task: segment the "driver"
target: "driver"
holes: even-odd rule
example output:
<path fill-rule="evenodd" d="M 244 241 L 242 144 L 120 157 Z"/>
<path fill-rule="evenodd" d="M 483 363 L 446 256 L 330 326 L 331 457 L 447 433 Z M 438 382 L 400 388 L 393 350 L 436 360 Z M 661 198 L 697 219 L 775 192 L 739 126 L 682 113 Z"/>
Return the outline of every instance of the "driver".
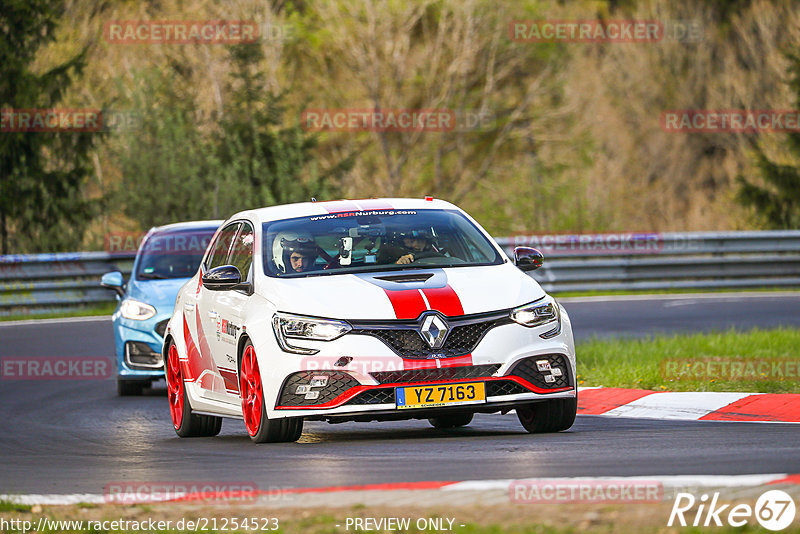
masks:
<path fill-rule="evenodd" d="M 289 274 L 306 272 L 314 269 L 317 252 L 317 246 L 312 236 L 306 232 L 281 232 L 275 238 L 273 242 L 273 260 L 279 274 Z"/>
<path fill-rule="evenodd" d="M 397 232 L 395 239 L 395 244 L 386 246 L 381 248 L 378 254 L 378 263 L 409 264 L 420 259 L 432 257 L 443 257 L 444 255 L 435 248 L 430 232 L 426 230 L 416 230 L 408 232 Z"/>

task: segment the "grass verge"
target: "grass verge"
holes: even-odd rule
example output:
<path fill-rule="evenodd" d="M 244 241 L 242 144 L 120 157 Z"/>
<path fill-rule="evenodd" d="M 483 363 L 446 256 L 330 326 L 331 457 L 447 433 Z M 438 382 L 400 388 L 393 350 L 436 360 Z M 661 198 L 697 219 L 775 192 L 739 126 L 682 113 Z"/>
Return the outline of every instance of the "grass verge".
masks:
<path fill-rule="evenodd" d="M 769 330 L 754 330 L 746 332 L 729 331 L 706 334 L 678 335 L 660 335 L 647 339 L 595 339 L 577 344 L 578 366 L 578 381 L 580 386 L 602 386 L 677 391 L 715 391 L 781 393 L 800 393 L 800 359 L 796 350 L 800 345 L 800 330 L 782 328 Z"/>

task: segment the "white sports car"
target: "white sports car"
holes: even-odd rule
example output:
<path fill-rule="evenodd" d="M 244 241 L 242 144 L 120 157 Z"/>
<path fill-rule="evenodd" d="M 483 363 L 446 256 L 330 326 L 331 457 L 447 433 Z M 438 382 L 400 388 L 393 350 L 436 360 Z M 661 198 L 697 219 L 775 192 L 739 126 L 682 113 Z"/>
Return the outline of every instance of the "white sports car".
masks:
<path fill-rule="evenodd" d="M 171 417 L 178 436 L 212 436 L 220 432 L 222 417 L 243 418 L 250 437 L 257 442 L 295 441 L 300 437 L 304 420 L 353 421 L 428 419 L 435 428 L 452 428 L 469 424 L 474 414 L 515 411 L 528 432 L 555 432 L 572 426 L 577 408 L 575 354 L 571 325 L 565 310 L 524 272 L 540 267 L 543 258 L 537 250 L 519 247 L 512 262 L 484 229 L 455 205 L 428 197 L 424 199 L 378 199 L 303 203 L 239 212 L 221 226 L 209 245 L 197 274 L 180 291 L 165 335 L 164 354 Z"/>

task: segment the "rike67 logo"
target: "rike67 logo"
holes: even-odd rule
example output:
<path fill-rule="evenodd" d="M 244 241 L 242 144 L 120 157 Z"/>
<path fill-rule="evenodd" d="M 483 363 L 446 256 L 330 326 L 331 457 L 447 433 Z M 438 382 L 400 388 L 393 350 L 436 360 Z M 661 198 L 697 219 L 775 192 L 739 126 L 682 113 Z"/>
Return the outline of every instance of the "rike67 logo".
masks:
<path fill-rule="evenodd" d="M 709 501 L 709 495 L 703 493 L 698 500 L 691 493 L 677 493 L 667 525 L 671 527 L 675 524 L 685 527 L 690 525 L 697 527 L 722 526 L 726 524 L 733 527 L 742 527 L 754 519 L 765 529 L 773 531 L 779 531 L 785 529 L 793 522 L 796 512 L 796 505 L 791 496 L 782 490 L 769 490 L 762 494 L 757 500 L 754 507 L 743 503 L 734 505 L 719 503 L 719 493 L 715 492 Z"/>

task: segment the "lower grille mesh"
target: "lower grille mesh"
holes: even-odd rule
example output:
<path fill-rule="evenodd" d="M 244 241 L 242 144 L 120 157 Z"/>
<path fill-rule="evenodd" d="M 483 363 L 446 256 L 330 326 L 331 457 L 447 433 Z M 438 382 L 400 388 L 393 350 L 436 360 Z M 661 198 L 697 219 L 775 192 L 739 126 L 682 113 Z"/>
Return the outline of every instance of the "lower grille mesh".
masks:
<path fill-rule="evenodd" d="M 310 406 L 324 404 L 331 401 L 352 387 L 359 385 L 358 381 L 347 373 L 332 371 L 303 371 L 291 375 L 285 380 L 277 406 Z M 314 386 L 311 391 L 319 391 L 319 397 L 315 399 L 306 399 L 304 394 L 296 394 L 297 386 L 310 384 L 312 377 L 319 377 L 326 376 L 328 380 L 326 386 Z"/>

